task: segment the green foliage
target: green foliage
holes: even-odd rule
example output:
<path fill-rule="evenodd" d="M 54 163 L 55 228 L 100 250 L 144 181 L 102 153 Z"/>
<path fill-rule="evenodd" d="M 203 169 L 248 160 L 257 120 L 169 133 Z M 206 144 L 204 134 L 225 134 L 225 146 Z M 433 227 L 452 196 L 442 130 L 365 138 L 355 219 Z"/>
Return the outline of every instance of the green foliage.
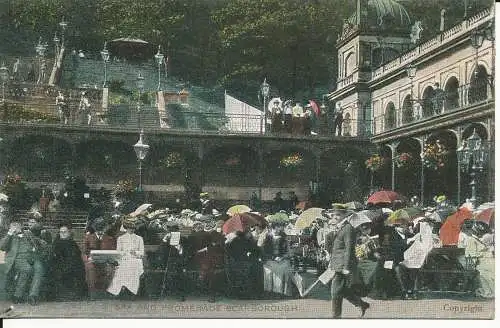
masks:
<path fill-rule="evenodd" d="M 162 46 L 162 52 L 169 57 L 169 75 L 178 77 L 188 84 L 206 86 L 219 86 L 226 89 L 233 95 L 249 103 L 256 103 L 260 84 L 265 76 L 271 86 L 271 94 L 300 99 L 318 98 L 327 90 L 331 90 L 335 85 L 337 70 L 336 40 L 341 31 L 343 21 L 355 12 L 356 0 L 215 0 L 210 1 L 162 0 L 138 1 L 134 0 L 9 0 L 8 16 L 0 13 L 3 30 L 8 31 L 7 39 L 12 41 L 12 35 L 22 39 L 22 46 L 31 45 L 26 51 L 33 52 L 32 44 L 36 43 L 40 35 L 50 41 L 62 18 L 69 22 L 66 35 L 70 48 L 99 51 L 104 41 L 122 37 L 137 37 Z M 398 0 L 408 11 L 413 21 L 420 20 L 423 26 L 422 42 L 433 36 L 439 31 L 440 9 L 447 9 L 446 29 L 463 19 L 464 3 L 470 4 L 469 15 L 492 5 L 492 0 Z"/>
<path fill-rule="evenodd" d="M 27 109 L 19 105 L 5 102 L 0 108 L 0 120 L 4 121 L 17 122 L 21 122 L 32 121 L 50 123 L 55 123 L 59 121 L 57 117 L 54 115 L 46 113 L 31 109 Z"/>
<path fill-rule="evenodd" d="M 16 174 L 7 175 L 3 182 L 2 188 L 2 192 L 6 194 L 9 198 L 8 203 L 12 210 L 24 210 L 28 208 L 31 203 L 31 199 L 29 196 L 28 190 L 25 184 L 20 176 Z"/>

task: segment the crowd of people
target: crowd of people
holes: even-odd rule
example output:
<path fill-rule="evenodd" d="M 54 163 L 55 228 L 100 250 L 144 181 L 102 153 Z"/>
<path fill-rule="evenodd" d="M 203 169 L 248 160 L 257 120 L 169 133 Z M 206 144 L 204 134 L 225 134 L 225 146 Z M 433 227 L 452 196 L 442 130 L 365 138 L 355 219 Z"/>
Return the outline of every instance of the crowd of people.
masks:
<path fill-rule="evenodd" d="M 299 204 L 296 196 L 290 192 L 288 205 L 278 193 L 275 198 L 275 209 L 278 213 L 267 216 L 254 212 L 228 213 L 226 218 L 215 208 L 207 193 L 201 193 L 198 211 L 184 210 L 180 213 L 169 213 L 167 209 L 153 211 L 150 204 L 133 213 L 95 218 L 88 222 L 81 247 L 74 238 L 70 221 L 62 223 L 55 238 L 34 218 L 22 221 L 11 221 L 8 232 L 0 241 L 0 249 L 6 252 L 5 261 L 7 291 L 15 303 L 27 301 L 34 306 L 41 300 L 97 299 L 104 296 L 134 298 L 141 294 L 177 295 L 182 301 L 194 291 L 203 290 L 209 301 L 214 303 L 220 295 L 248 299 L 259 299 L 295 297 L 303 296 L 304 288 L 298 276 L 297 259 L 304 260 L 307 248 L 312 256 L 318 275 L 331 271 L 332 312 L 334 317 L 341 317 L 343 298 L 360 308 L 361 317 L 370 306 L 361 297 L 415 299 L 423 285 L 428 286 L 445 282 L 449 285 L 467 283 L 466 276 L 449 274 L 438 279 L 431 272 L 421 274 L 419 270 L 429 261 L 429 255 L 433 249 L 449 246 L 443 233 L 443 222 L 435 219 L 439 207 L 423 209 L 422 214 L 410 220 L 392 215 L 402 207 L 396 202 L 392 208 L 373 206 L 359 208 L 333 204 L 331 209 L 323 209 L 311 223 L 298 229 L 303 209 L 293 208 L 292 214 L 283 209 Z M 494 229 L 485 222 L 468 217 L 462 224 L 454 249 L 465 249 L 455 259 L 464 272 L 472 267 L 471 288 L 477 297 L 494 298 Z M 153 218 L 162 215 L 161 238 L 154 248 L 147 248 L 144 242 L 150 240 L 141 223 L 141 218 Z M 450 259 L 445 256 L 433 260 L 437 268 L 449 268 Z M 464 204 L 454 215 L 461 215 L 469 211 L 468 204 Z M 302 236 L 302 242 L 295 242 L 293 236 Z M 252 217 L 257 218 L 254 224 L 248 224 Z"/>

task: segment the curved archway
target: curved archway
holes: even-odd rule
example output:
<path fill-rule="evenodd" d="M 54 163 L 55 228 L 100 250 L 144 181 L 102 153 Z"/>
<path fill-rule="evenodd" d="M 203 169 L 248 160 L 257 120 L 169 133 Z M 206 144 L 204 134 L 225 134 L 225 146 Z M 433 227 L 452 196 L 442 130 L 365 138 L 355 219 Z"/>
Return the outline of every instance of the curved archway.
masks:
<path fill-rule="evenodd" d="M 349 52 L 345 58 L 344 63 L 344 77 L 346 77 L 350 76 L 353 72 L 356 65 L 355 60 L 355 55 L 353 52 Z"/>
<path fill-rule="evenodd" d="M 459 107 L 459 82 L 457 78 L 453 76 L 448 79 L 445 85 L 445 98 L 444 107 L 445 111 L 453 110 Z"/>
<path fill-rule="evenodd" d="M 138 180 L 137 161 L 136 156 L 130 144 L 119 141 L 112 141 L 101 139 L 96 139 L 83 142 L 76 145 L 76 156 L 75 165 L 78 169 L 80 175 L 86 178 L 87 183 L 115 183 L 119 180 L 127 179 Z M 147 156 L 143 162 L 143 177 L 147 176 L 147 172 L 151 168 L 150 161 L 151 156 Z M 144 179 L 143 184 L 149 183 Z"/>
<path fill-rule="evenodd" d="M 343 125 L 343 131 L 342 135 L 345 136 L 351 136 L 352 129 L 351 122 L 351 117 L 350 113 L 346 113 L 344 116 Z"/>
<path fill-rule="evenodd" d="M 480 138 L 483 146 L 486 146 L 488 151 L 486 160 L 483 164 L 483 168 L 481 172 L 476 174 L 476 188 L 478 201 L 481 202 L 490 201 L 494 195 L 494 185 L 491 181 L 495 180 L 494 179 L 495 164 L 494 166 L 495 147 L 487 141 L 489 138 L 487 128 L 481 123 L 477 122 L 473 122 L 465 128 L 462 134 L 462 140 L 465 141 L 473 134 L 474 130 Z M 471 190 L 470 186 L 471 176 L 468 174 L 464 174 L 462 187 L 464 198 L 471 196 Z"/>
<path fill-rule="evenodd" d="M 288 147 L 286 148 L 273 150 L 264 154 L 263 159 L 264 163 L 263 182 L 265 187 L 272 188 L 299 188 L 307 191 L 310 181 L 315 179 L 314 176 L 316 171 L 315 156 L 311 151 L 298 147 Z"/>
<path fill-rule="evenodd" d="M 413 196 L 420 198 L 421 182 L 420 176 L 421 168 L 421 162 L 420 158 L 421 148 L 420 142 L 413 138 L 407 138 L 401 140 L 396 150 L 398 157 L 396 163 L 396 190 L 410 199 Z"/>
<path fill-rule="evenodd" d="M 389 102 L 386 107 L 385 111 L 384 130 L 388 130 L 392 129 L 396 127 L 396 110 L 393 102 Z"/>
<path fill-rule="evenodd" d="M 330 207 L 332 202 L 345 202 L 355 200 L 363 201 L 363 196 L 368 193 L 369 181 L 369 173 L 364 164 L 369 155 L 366 152 L 354 147 L 336 147 L 322 154 L 320 158 L 320 177 L 321 185 L 319 199 L 320 206 Z"/>
<path fill-rule="evenodd" d="M 202 161 L 202 168 L 204 172 L 203 185 L 249 187 L 247 186 L 257 187 L 257 177 L 259 166 L 257 153 L 250 147 L 226 146 L 221 146 L 216 148 L 211 149 L 211 151 L 205 155 Z"/>
<path fill-rule="evenodd" d="M 403 124 L 407 124 L 413 122 L 415 118 L 414 115 L 413 108 L 413 104 L 411 100 L 411 96 L 407 95 L 404 99 L 402 107 L 402 122 Z"/>
<path fill-rule="evenodd" d="M 47 182 L 60 181 L 64 180 L 65 173 L 72 165 L 73 161 L 71 145 L 63 139 L 49 136 L 33 135 L 28 135 L 13 140 L 9 147 L 8 151 L 4 152 L 2 162 L 6 173 L 16 173 L 21 175 L 22 179 L 28 181 Z"/>
<path fill-rule="evenodd" d="M 424 118 L 432 116 L 434 114 L 433 101 L 435 94 L 434 88 L 431 86 L 429 86 L 424 89 L 422 100 L 423 98 L 422 109 L 423 113 L 422 114 Z"/>
<path fill-rule="evenodd" d="M 473 104 L 488 99 L 488 88 L 489 80 L 487 71 L 484 65 L 478 65 L 474 71 L 471 80 L 468 93 L 468 100 L 469 104 Z"/>
<path fill-rule="evenodd" d="M 457 137 L 453 131 L 449 130 L 440 130 L 435 132 L 427 139 L 426 144 L 432 144 L 439 142 L 444 148 L 445 152 L 444 163 L 444 167 L 436 169 L 427 167 L 425 169 L 425 199 L 432 199 L 434 196 L 443 194 L 452 200 L 456 200 L 457 192 L 458 180 L 457 176 L 458 172 L 458 165 L 456 153 L 457 145 Z"/>

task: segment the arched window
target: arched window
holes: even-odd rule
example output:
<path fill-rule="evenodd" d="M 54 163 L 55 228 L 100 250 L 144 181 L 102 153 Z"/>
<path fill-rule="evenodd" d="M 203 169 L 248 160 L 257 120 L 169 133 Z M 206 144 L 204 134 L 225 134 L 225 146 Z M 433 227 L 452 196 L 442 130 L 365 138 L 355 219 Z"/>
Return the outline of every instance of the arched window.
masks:
<path fill-rule="evenodd" d="M 343 136 L 351 136 L 351 118 L 350 113 L 346 113 L 344 117 L 343 124 Z"/>
<path fill-rule="evenodd" d="M 353 52 L 351 52 L 345 57 L 344 66 L 344 77 L 349 77 L 347 76 L 351 75 L 354 70 L 355 66 L 355 56 Z"/>
<path fill-rule="evenodd" d="M 455 109 L 459 107 L 459 83 L 456 77 L 452 77 L 446 82 L 445 89 L 445 100 L 444 107 L 445 111 L 451 110 Z"/>
<path fill-rule="evenodd" d="M 472 76 L 468 94 L 468 100 L 470 104 L 473 104 L 487 99 L 488 95 L 488 75 L 486 69 L 483 65 L 479 65 L 474 72 Z"/>
<path fill-rule="evenodd" d="M 391 101 L 386 107 L 385 114 L 385 130 L 387 130 L 392 129 L 396 127 L 396 110 L 394 105 Z"/>
<path fill-rule="evenodd" d="M 413 107 L 413 103 L 412 103 L 410 95 L 406 96 L 403 102 L 402 111 L 402 122 L 403 124 L 407 124 L 413 122 L 415 118 L 414 119 Z"/>
<path fill-rule="evenodd" d="M 423 95 L 423 101 L 422 105 L 423 109 L 423 113 L 422 113 L 424 118 L 427 117 L 432 116 L 434 113 L 434 106 L 433 102 L 435 91 L 434 93 L 434 89 L 431 85 L 424 90 Z"/>

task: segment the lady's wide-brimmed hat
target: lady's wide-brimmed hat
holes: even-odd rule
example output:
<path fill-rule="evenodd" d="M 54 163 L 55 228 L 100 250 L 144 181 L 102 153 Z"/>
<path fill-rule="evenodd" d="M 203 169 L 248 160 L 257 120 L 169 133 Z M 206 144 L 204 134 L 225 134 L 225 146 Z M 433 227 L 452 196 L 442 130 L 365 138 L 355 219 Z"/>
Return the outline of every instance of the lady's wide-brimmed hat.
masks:
<path fill-rule="evenodd" d="M 122 222 L 123 227 L 126 229 L 136 229 L 137 225 L 139 221 L 136 217 L 129 216 L 125 216 Z"/>

